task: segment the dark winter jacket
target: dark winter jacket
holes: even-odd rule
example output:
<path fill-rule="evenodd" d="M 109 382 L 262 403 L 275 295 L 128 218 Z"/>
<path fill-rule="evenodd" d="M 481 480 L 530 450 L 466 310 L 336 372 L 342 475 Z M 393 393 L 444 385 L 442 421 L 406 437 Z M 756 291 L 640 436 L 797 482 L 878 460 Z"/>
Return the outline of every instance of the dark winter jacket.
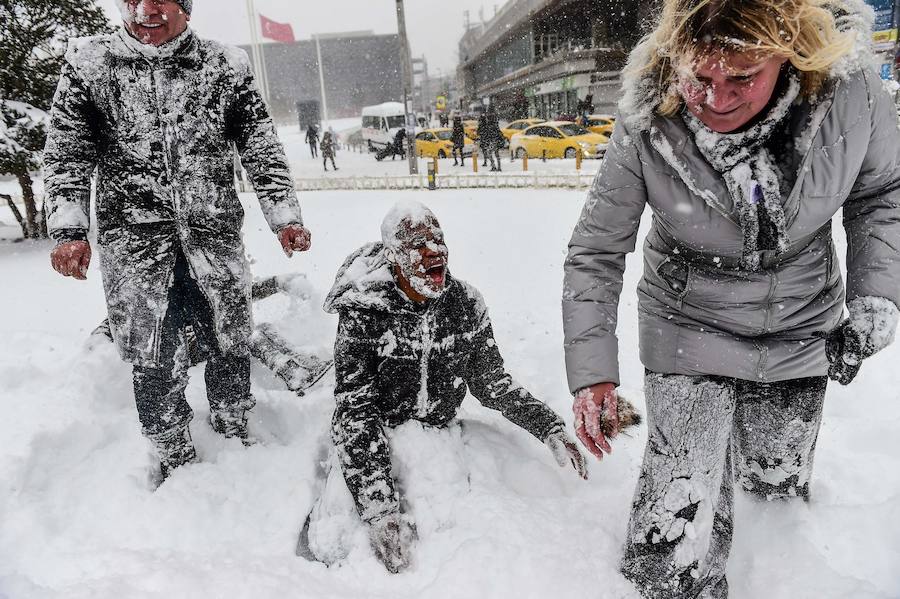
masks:
<path fill-rule="evenodd" d="M 307 143 L 312 144 L 318 143 L 319 139 L 318 129 L 314 126 L 310 126 L 307 130 L 305 139 Z"/>
<path fill-rule="evenodd" d="M 453 145 L 462 148 L 464 147 L 466 135 L 462 121 L 459 119 L 454 119 L 451 135 L 451 141 Z"/>
<path fill-rule="evenodd" d="M 322 153 L 323 158 L 333 158 L 335 155 L 335 144 L 334 139 L 331 135 L 326 133 L 323 138 L 320 144 L 320 148 Z"/>
<path fill-rule="evenodd" d="M 831 235 L 831 219 L 842 210 L 848 239 L 846 296 L 885 298 L 900 306 L 900 137 L 894 105 L 875 72 L 851 69 L 846 77 L 832 79 L 814 103 L 804 101 L 792 105 L 788 118 L 795 149 L 795 169 L 782 190 L 786 251 L 762 251 L 760 268 L 751 270 L 741 266 L 745 235 L 738 215 L 740 207 L 728 191 L 722 176 L 707 162 L 681 116 L 666 118 L 653 114 L 653 103 L 661 91 L 652 73 L 626 83 L 626 105 L 571 239 L 566 267 L 563 307 L 569 385 L 573 391 L 603 381 L 619 382 L 616 324 L 626 254 L 634 250 L 642 214 L 649 204 L 654 216 L 644 244 L 644 273 L 638 288 L 641 360 L 648 369 L 665 374 L 718 375 L 753 381 L 774 381 L 825 375 L 828 368 L 823 337 L 841 322 L 844 296 L 839 260 Z"/>
<path fill-rule="evenodd" d="M 383 246 L 379 243 L 367 245 L 350 256 L 341 268 L 325 304 L 326 311 L 340 314 L 335 350 L 336 400 L 332 434 L 348 485 L 355 498 L 360 515 L 367 521 L 397 508 L 397 496 L 390 473 L 390 455 L 384 428 L 394 427 L 413 419 L 440 427 L 453 419 L 468 390 L 484 405 L 495 410 L 542 441 L 564 426 L 558 416 L 514 381 L 505 370 L 483 299 L 475 288 L 447 274 L 447 288 L 441 297 L 419 307 L 399 291 L 383 254 Z"/>
<path fill-rule="evenodd" d="M 199 38 L 190 30 L 159 49 L 143 45 L 123 31 L 71 41 L 53 105 L 45 158 L 49 231 L 55 240 L 86 239 L 89 223 L 92 172 L 97 169 L 96 211 L 100 260 L 112 331 L 123 359 L 151 367 L 158 363 L 159 327 L 167 308 L 167 293 L 179 247 L 188 260 L 191 271 L 212 308 L 217 339 L 223 352 L 244 352 L 250 329 L 250 274 L 241 239 L 243 211 L 234 187 L 233 150 L 235 146 L 253 184 L 266 218 L 273 232 L 302 220 L 288 164 L 268 112 L 255 84 L 245 52 Z"/>

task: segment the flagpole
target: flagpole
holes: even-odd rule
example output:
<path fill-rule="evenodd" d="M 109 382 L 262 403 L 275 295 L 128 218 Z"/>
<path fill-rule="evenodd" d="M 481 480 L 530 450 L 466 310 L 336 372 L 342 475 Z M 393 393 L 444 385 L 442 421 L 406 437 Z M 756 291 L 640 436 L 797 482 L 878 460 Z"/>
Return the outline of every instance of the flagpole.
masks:
<path fill-rule="evenodd" d="M 262 68 L 262 73 L 265 90 L 265 95 L 267 103 L 271 103 L 270 96 L 270 91 L 268 77 L 267 64 L 265 56 L 265 44 L 262 40 L 261 31 L 257 29 L 258 40 L 259 42 L 260 57 Z M 256 13 L 257 17 L 255 20 L 255 27 L 257 28 L 261 27 L 258 13 Z M 253 4 L 255 10 L 255 0 L 251 0 L 251 4 Z"/>
<path fill-rule="evenodd" d="M 257 51 L 253 29 L 254 15 L 251 7 L 250 0 L 245 0 L 245 4 L 247 13 L 250 36 L 250 52 L 254 74 L 258 80 L 260 76 L 259 72 Z"/>
<path fill-rule="evenodd" d="M 266 64 L 264 50 L 261 43 L 261 38 L 259 30 L 259 16 L 255 9 L 255 4 L 254 0 L 248 0 L 248 4 L 251 16 L 251 32 L 253 43 L 257 58 L 257 75 L 259 80 L 259 84 L 264 100 L 269 104 L 269 91 Z"/>
<path fill-rule="evenodd" d="M 319 36 L 317 33 L 315 36 L 320 85 L 320 89 L 323 114 L 322 120 L 324 124 L 328 119 L 328 114 L 324 75 L 324 64 L 323 66 Z"/>

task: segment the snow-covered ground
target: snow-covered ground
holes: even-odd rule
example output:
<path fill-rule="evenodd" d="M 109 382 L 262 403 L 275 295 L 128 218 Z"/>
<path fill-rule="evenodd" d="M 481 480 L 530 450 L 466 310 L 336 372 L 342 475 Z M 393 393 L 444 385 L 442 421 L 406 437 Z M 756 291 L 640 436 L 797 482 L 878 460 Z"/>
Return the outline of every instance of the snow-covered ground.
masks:
<path fill-rule="evenodd" d="M 333 405 L 331 375 L 302 400 L 283 390 L 272 376 L 255 366 L 252 430 L 263 442 L 250 448 L 220 439 L 208 426 L 202 375 L 194 369 L 188 396 L 197 416 L 191 427 L 203 462 L 180 469 L 154 493 L 146 480 L 152 460 L 134 411 L 129 370 L 106 343 L 87 351 L 85 339 L 105 313 L 96 261 L 85 283 L 59 277 L 48 266 L 49 243 L 0 243 L 0 274 L 4 283 L 0 320 L 0 598 L 379 598 L 457 598 L 636 597 L 616 569 L 645 436 L 643 429 L 616 442 L 613 456 L 592 465 L 589 483 L 556 466 L 547 448 L 469 398 L 464 406 L 465 432 L 405 430 L 396 443 L 405 447 L 408 492 L 420 532 L 412 568 L 402 575 L 388 575 L 361 541 L 343 566 L 328 568 L 293 555 L 298 530 L 312 503 Z M 579 191 L 309 192 L 303 198 L 306 221 L 313 231 L 313 250 L 286 260 L 249 195 L 243 197 L 247 210 L 246 241 L 257 275 L 303 271 L 317 295 L 310 304 L 272 298 L 259 305 L 257 318 L 274 322 L 294 343 L 320 349 L 330 347 L 336 321 L 318 308 L 343 257 L 363 243 L 377 238 L 381 217 L 398 197 L 419 199 L 432 206 L 445 228 L 453 274 L 474 283 L 485 295 L 509 370 L 571 423 L 571 402 L 565 387 L 559 302 L 565 246 L 584 197 Z M 900 597 L 900 374 L 900 345 L 869 360 L 852 388 L 830 387 L 819 445 L 811 504 L 761 504 L 742 497 L 737 503 L 736 532 L 729 568 L 732 598 L 888 599 Z M 643 406 L 637 349 L 635 288 L 641 256 L 630 256 L 620 326 L 624 393 Z M 4 206 L 0 221 L 12 222 Z"/>

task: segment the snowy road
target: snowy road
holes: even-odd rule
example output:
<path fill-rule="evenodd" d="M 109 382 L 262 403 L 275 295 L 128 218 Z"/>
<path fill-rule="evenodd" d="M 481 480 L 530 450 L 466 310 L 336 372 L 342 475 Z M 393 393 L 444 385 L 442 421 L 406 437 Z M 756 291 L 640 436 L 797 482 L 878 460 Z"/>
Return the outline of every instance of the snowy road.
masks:
<path fill-rule="evenodd" d="M 297 531 L 312 503 L 316 467 L 331 418 L 333 377 L 301 401 L 285 391 L 264 370 L 254 369 L 254 392 L 258 402 L 250 428 L 264 443 L 248 449 L 220 438 L 208 428 L 202 377 L 194 370 L 188 394 L 196 415 L 192 428 L 203 463 L 182 468 L 155 493 L 148 486 L 145 473 L 152 462 L 134 411 L 129 370 L 106 344 L 85 352 L 85 338 L 105 313 L 95 257 L 87 284 L 63 279 L 48 268 L 49 243 L 0 244 L 0 270 L 4 283 L 0 321 L 0 482 L 0 595 L 3 599 L 188 597 L 456 598 L 637 597 L 615 570 L 645 435 L 617 440 L 615 453 L 601 464 L 594 462 L 588 484 L 556 466 L 548 449 L 469 398 L 465 405 L 466 430 L 437 433 L 411 429 L 398 442 L 408 447 L 409 493 L 421 535 L 409 573 L 389 576 L 362 542 L 343 567 L 329 569 L 293 556 Z M 245 234 L 256 275 L 303 271 L 319 294 L 308 304 L 271 299 L 259 306 L 257 318 L 274 322 L 296 343 L 322 349 L 331 345 L 335 321 L 318 308 L 343 258 L 361 244 L 377 238 L 381 217 L 395 199 L 415 197 L 431 205 L 445 228 L 453 274 L 474 284 L 484 293 L 507 365 L 522 383 L 571 422 L 571 405 L 565 387 L 559 302 L 565 246 L 584 197 L 581 192 L 533 191 L 379 192 L 308 193 L 303 197 L 306 221 L 313 231 L 314 250 L 288 262 L 248 195 Z M 900 402 L 900 345 L 870 359 L 852 388 L 830 387 L 809 505 L 759 504 L 741 497 L 737 504 L 735 543 L 728 571 L 733 598 L 891 599 L 900 597 Z M 630 256 L 621 313 L 623 392 L 641 406 L 641 367 L 637 359 L 636 286 L 641 257 Z"/>

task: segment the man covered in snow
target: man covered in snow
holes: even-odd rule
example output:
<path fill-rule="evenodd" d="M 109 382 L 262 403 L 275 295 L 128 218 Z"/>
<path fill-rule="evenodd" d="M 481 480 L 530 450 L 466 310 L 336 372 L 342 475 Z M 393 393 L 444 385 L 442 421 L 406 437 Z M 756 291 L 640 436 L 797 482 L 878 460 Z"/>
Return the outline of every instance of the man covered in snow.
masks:
<path fill-rule="evenodd" d="M 451 276 L 447 269 L 448 253 L 440 226 L 434 214 L 420 203 L 401 203 L 389 212 L 382 224 L 382 243 L 370 243 L 352 254 L 337 273 L 336 282 L 326 300 L 325 310 L 340 315 L 335 349 L 336 399 L 332 436 L 345 479 L 362 520 L 368 524 L 373 550 L 389 571 L 396 572 L 408 566 L 412 529 L 400 512 L 400 502 L 391 473 L 391 455 L 385 429 L 414 419 L 433 426 L 444 426 L 454 418 L 468 390 L 487 407 L 500 411 L 505 417 L 548 445 L 562 467 L 570 463 L 583 478 L 588 477 L 583 457 L 564 429 L 564 423 L 555 413 L 517 384 L 505 370 L 483 299 L 474 287 Z"/>
<path fill-rule="evenodd" d="M 188 426 L 193 413 L 184 398 L 184 329 L 189 326 L 209 340 L 210 355 L 205 374 L 213 428 L 225 436 L 247 440 L 247 411 L 253 406 L 247 338 L 251 331 L 250 274 L 241 237 L 243 210 L 234 189 L 232 167 L 235 147 L 255 188 L 266 219 L 287 254 L 308 249 L 311 234 L 304 228 L 287 161 L 244 53 L 197 36 L 189 27 L 191 0 L 119 0 L 125 26 L 116 33 L 71 41 L 54 101 L 45 157 L 49 231 L 58 244 L 51 254 L 52 266 L 63 275 L 84 279 L 92 256 L 88 236 L 92 172 L 98 169 L 96 209 L 101 266 L 111 329 L 122 358 L 133 364 L 135 401 L 144 434 L 156 444 L 164 478 L 174 468 L 196 458 Z"/>

